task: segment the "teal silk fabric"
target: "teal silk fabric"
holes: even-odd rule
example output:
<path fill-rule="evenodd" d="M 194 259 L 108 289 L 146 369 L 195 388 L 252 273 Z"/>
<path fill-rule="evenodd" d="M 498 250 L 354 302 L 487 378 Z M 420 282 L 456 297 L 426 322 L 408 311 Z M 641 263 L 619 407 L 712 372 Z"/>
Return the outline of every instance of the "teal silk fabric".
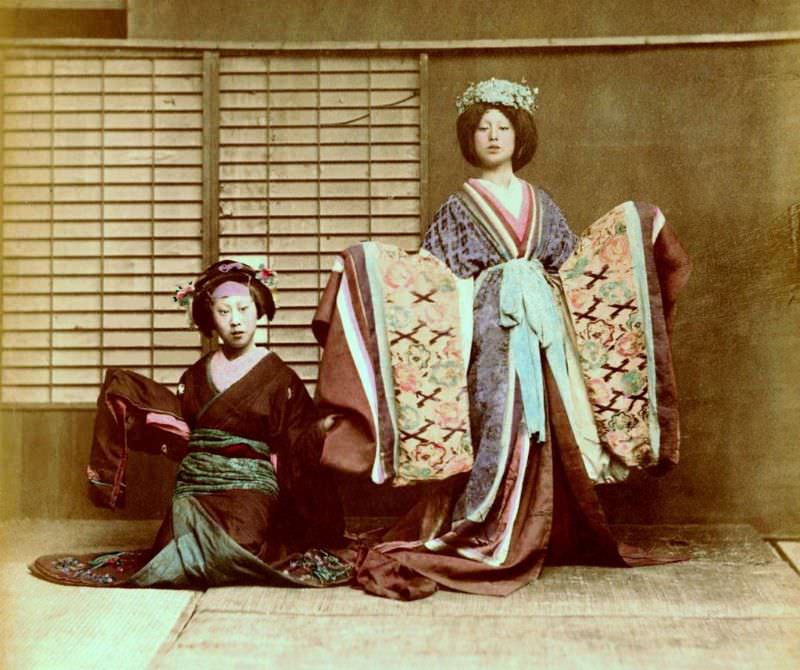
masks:
<path fill-rule="evenodd" d="M 525 419 L 529 435 L 538 435 L 538 442 L 546 439 L 546 424 L 544 384 L 540 350 L 544 351 L 552 371 L 560 386 L 566 388 L 569 384 L 565 346 L 566 334 L 562 318 L 554 299 L 553 290 L 545 278 L 541 263 L 536 259 L 514 259 L 496 267 L 503 272 L 500 293 L 500 326 L 509 329 L 511 359 L 518 378 L 523 404 Z M 569 401 L 569 395 L 565 395 L 565 401 Z"/>
<path fill-rule="evenodd" d="M 278 496 L 278 484 L 273 465 L 267 460 L 244 458 L 234 458 L 206 452 L 192 452 L 183 459 L 178 469 L 174 497 L 179 497 L 228 490 L 259 490 L 274 499 Z"/>
<path fill-rule="evenodd" d="M 190 453 L 181 461 L 177 473 L 174 497 L 179 497 L 235 489 L 260 491 L 272 498 L 277 498 L 279 490 L 275 469 L 268 459 L 270 452 L 268 445 L 264 442 L 240 437 L 219 429 L 197 428 L 192 431 L 189 442 Z M 258 453 L 264 455 L 265 459 L 243 458 L 232 457 L 214 452 L 236 445 L 246 445 Z"/>
<path fill-rule="evenodd" d="M 271 451 L 266 443 L 261 441 L 249 439 L 229 433 L 223 430 L 208 428 L 195 428 L 191 433 L 189 440 L 189 450 L 212 451 L 218 449 L 223 449 L 230 446 L 244 444 L 266 457 L 271 456 Z"/>

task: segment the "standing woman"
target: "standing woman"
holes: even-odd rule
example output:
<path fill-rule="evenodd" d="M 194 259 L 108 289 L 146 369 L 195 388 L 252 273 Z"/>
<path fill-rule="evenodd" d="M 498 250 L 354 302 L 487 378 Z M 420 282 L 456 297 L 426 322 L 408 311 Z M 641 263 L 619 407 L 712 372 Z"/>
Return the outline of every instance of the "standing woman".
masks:
<path fill-rule="evenodd" d="M 582 239 L 572 232 L 551 195 L 514 174 L 532 159 L 538 145 L 534 114 L 538 89 L 494 78 L 470 86 L 458 100 L 457 134 L 463 157 L 480 171 L 440 206 L 422 246 L 458 277 L 474 279 L 472 343 L 466 382 L 474 463 L 469 474 L 422 500 L 380 543 L 362 552 L 357 579 L 367 591 L 394 598 L 417 598 L 430 594 L 438 585 L 472 593 L 506 595 L 536 578 L 543 565 L 574 562 L 621 566 L 659 562 L 657 558 L 617 543 L 611 534 L 593 484 L 623 480 L 630 468 L 671 464 L 677 460 L 677 415 L 665 316 L 688 273 L 688 260 L 656 207 L 626 202 L 592 225 Z"/>

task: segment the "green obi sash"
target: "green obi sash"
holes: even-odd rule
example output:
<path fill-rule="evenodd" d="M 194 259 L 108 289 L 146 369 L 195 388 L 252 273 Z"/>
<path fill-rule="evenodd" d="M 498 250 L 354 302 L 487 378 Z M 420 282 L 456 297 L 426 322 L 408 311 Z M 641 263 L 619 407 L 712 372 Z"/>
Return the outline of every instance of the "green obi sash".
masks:
<path fill-rule="evenodd" d="M 275 469 L 268 458 L 270 451 L 266 443 L 241 437 L 220 430 L 200 428 L 192 431 L 189 443 L 190 452 L 184 457 L 179 466 L 173 498 L 235 489 L 258 490 L 273 498 L 277 497 L 279 489 Z M 264 455 L 265 459 L 230 457 L 214 451 L 238 444 L 243 444 Z"/>

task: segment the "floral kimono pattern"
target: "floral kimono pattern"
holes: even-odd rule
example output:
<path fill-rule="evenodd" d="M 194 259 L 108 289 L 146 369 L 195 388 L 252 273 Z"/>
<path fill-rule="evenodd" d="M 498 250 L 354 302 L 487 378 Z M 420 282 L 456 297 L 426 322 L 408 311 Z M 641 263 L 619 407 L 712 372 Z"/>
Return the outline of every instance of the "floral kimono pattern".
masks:
<path fill-rule="evenodd" d="M 376 442 L 371 474 L 373 482 L 380 484 L 388 480 L 395 486 L 446 478 L 471 469 L 472 457 L 466 385 L 467 353 L 470 347 L 472 280 L 458 280 L 439 259 L 425 252 L 409 255 L 394 247 L 373 243 L 365 243 L 345 251 L 335 274 L 344 332 L 369 409 L 365 418 L 373 427 L 373 433 L 383 437 Z"/>
<path fill-rule="evenodd" d="M 575 250 L 560 269 L 585 379 L 602 447 L 629 469 L 677 462 L 677 416 L 669 348 L 659 344 L 667 339 L 660 292 L 650 289 L 658 287 L 656 275 L 646 261 L 653 261 L 653 254 L 644 254 L 644 241 L 652 239 L 654 225 L 659 233 L 664 224 L 663 215 L 657 210 L 652 217 L 642 216 L 634 203 L 627 202 L 617 207 L 596 222 L 581 236 Z"/>

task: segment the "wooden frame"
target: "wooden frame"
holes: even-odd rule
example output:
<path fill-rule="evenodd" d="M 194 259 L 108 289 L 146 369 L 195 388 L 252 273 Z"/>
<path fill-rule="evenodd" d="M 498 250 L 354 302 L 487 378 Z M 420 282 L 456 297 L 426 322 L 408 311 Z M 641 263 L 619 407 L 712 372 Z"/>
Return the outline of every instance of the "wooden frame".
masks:
<path fill-rule="evenodd" d="M 698 45 L 745 44 L 764 42 L 789 42 L 800 41 L 800 30 L 731 33 L 674 34 L 656 35 L 627 35 L 592 37 L 557 37 L 516 39 L 444 40 L 353 41 L 301 42 L 166 41 L 160 40 L 131 40 L 109 39 L 91 40 L 91 46 L 87 46 L 87 40 L 78 38 L 44 39 L 37 38 L 0 40 L 0 48 L 61 47 L 82 49 L 91 48 L 191 49 L 238 53 L 257 51 L 268 52 L 307 52 L 317 53 L 333 51 L 389 52 L 430 53 L 453 51 L 557 49 L 656 47 Z"/>

